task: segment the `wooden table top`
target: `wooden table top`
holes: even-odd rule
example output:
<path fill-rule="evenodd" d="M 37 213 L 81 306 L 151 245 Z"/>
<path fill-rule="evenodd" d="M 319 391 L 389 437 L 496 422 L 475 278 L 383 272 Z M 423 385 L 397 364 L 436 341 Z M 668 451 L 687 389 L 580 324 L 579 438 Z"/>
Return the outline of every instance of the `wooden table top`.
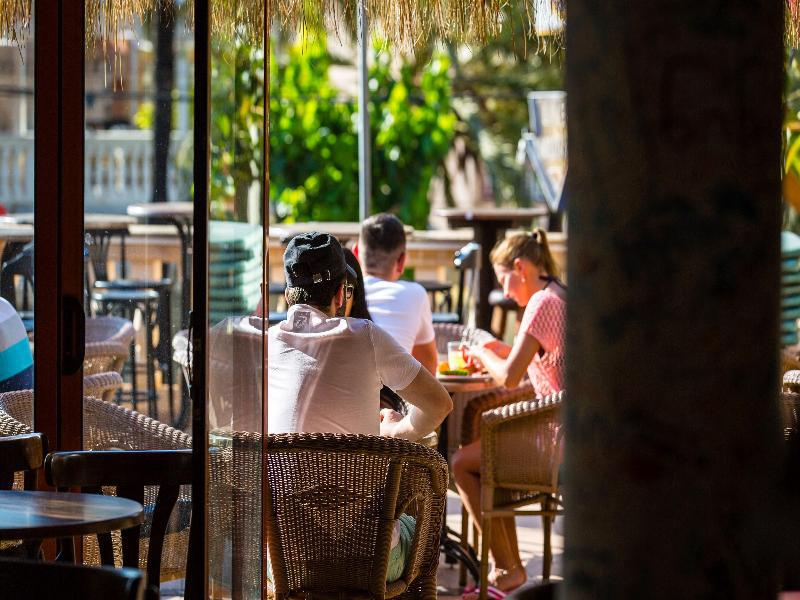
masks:
<path fill-rule="evenodd" d="M 129 499 L 95 494 L 63 493 L 35 491 L 1 490 L 0 495 L 0 540 L 29 539 L 39 539 L 107 532 L 131 527 L 142 523 L 144 519 L 142 505 Z"/>
<path fill-rule="evenodd" d="M 128 215 L 141 218 L 156 218 L 160 217 L 165 218 L 171 217 L 188 218 L 192 218 L 194 214 L 194 206 L 193 202 L 184 201 L 186 202 L 160 202 L 138 203 L 128 205 L 127 210 Z"/>
<path fill-rule="evenodd" d="M 454 380 L 443 379 L 437 375 L 437 380 L 450 394 L 485 391 L 497 388 L 499 386 L 491 377 L 481 377 L 471 378 L 467 376 Z"/>
<path fill-rule="evenodd" d="M 463 209 L 456 208 L 450 209 L 437 209 L 433 211 L 435 215 L 444 217 L 451 221 L 473 223 L 471 222 L 492 221 L 499 221 L 506 222 L 529 221 L 535 218 L 541 217 L 549 215 L 548 209 L 543 206 L 538 207 L 524 208 L 485 208 Z"/>

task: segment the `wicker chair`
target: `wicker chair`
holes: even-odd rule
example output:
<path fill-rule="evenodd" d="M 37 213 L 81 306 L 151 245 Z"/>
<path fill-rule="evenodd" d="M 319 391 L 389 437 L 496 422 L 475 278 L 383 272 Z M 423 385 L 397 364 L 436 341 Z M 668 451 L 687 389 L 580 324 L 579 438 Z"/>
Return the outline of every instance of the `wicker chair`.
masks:
<path fill-rule="evenodd" d="M 269 481 L 267 536 L 277 598 L 436 598 L 436 578 L 439 540 L 446 500 L 447 482 L 447 464 L 436 451 L 408 441 L 377 436 L 329 434 L 282 434 L 269 436 L 267 477 Z M 385 582 L 394 520 L 402 513 L 415 515 L 417 522 L 411 553 L 401 579 L 391 583 Z"/>
<path fill-rule="evenodd" d="M 139 413 L 93 397 L 84 396 L 84 450 L 167 450 L 188 449 L 192 447 L 192 438 L 184 433 Z M 191 504 L 191 490 L 182 486 L 178 501 L 178 507 L 171 517 L 161 559 L 161 580 L 165 581 L 182 575 L 185 570 L 186 555 L 189 533 L 189 508 Z M 30 433 L 32 425 L 34 395 L 32 389 L 12 392 L 0 393 L 0 436 Z M 84 536 L 84 562 L 88 564 L 100 564 L 100 555 L 96 536 Z M 140 545 L 140 568 L 146 568 L 150 528 L 148 520 L 142 530 L 143 538 Z M 145 493 L 144 504 L 149 507 L 155 505 L 158 489 L 154 487 L 147 487 Z M 119 535 L 115 533 L 114 540 L 115 548 L 119 549 L 121 542 Z"/>
<path fill-rule="evenodd" d="M 481 600 L 485 599 L 488 570 L 488 559 L 492 518 L 519 515 L 541 515 L 544 523 L 544 545 L 543 580 L 549 579 L 552 554 L 550 535 L 552 521 L 557 514 L 561 514 L 559 487 L 559 469 L 561 462 L 561 429 L 560 412 L 564 391 L 542 399 L 521 401 L 485 412 L 482 416 L 481 441 L 482 460 L 481 465 L 481 517 L 482 525 L 481 548 Z M 540 504 L 538 509 L 522 509 L 532 504 Z"/>
<path fill-rule="evenodd" d="M 100 373 L 84 376 L 83 382 L 84 384 L 84 395 L 99 398 L 105 401 L 111 401 L 114 393 L 122 386 L 123 382 L 122 376 L 117 372 L 109 372 L 105 373 Z"/>
<path fill-rule="evenodd" d="M 123 366 L 129 355 L 131 346 L 135 336 L 135 331 L 132 324 L 129 320 L 117 317 L 97 317 L 86 319 L 85 340 L 84 375 L 89 375 L 114 371 L 121 373 Z"/>
<path fill-rule="evenodd" d="M 503 388 L 496 389 L 479 395 L 471 399 L 464 408 L 460 424 L 460 445 L 465 446 L 479 439 L 483 412 L 509 404 L 525 400 L 533 399 L 536 395 L 529 381 L 525 381 L 516 388 L 511 389 Z M 469 515 L 466 508 L 462 506 L 461 517 L 461 539 L 466 550 L 469 530 Z M 477 526 L 473 530 L 473 546 L 477 548 L 479 544 L 479 536 Z M 464 585 L 466 574 L 462 567 L 460 572 L 459 581 L 460 585 Z"/>

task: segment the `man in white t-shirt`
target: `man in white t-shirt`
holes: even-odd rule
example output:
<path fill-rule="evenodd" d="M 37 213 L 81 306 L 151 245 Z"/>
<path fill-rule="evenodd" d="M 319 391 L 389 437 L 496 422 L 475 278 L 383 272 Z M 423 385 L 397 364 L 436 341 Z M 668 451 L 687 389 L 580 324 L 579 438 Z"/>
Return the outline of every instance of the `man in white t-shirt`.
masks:
<path fill-rule="evenodd" d="M 384 330 L 371 321 L 335 316 L 351 290 L 345 280 L 347 266 L 337 238 L 325 233 L 312 232 L 294 237 L 289 243 L 284 254 L 284 267 L 287 285 L 286 297 L 289 308 L 286 320 L 270 328 L 268 336 L 268 427 L 270 433 L 291 432 L 317 432 L 378 434 L 415 440 L 433 431 L 453 407 L 450 397 L 433 376 L 429 373 Z M 388 409 L 379 412 L 379 393 L 383 384 L 398 392 L 412 406 L 405 417 Z"/>
<path fill-rule="evenodd" d="M 393 336 L 396 341 L 422 364 L 430 372 L 435 374 L 438 359 L 429 300 L 425 289 L 417 283 L 400 280 L 406 262 L 406 236 L 402 222 L 396 216 L 386 213 L 381 213 L 366 219 L 362 225 L 359 241 L 359 257 L 365 272 L 365 289 L 368 308 L 374 322 Z"/>

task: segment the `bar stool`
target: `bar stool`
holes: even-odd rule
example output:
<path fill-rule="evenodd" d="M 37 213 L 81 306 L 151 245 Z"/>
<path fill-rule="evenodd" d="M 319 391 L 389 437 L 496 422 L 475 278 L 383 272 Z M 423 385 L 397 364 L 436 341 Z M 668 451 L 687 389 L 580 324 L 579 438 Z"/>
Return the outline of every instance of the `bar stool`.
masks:
<path fill-rule="evenodd" d="M 135 343 L 130 345 L 129 370 L 131 377 L 131 394 L 130 399 L 133 410 L 137 410 L 137 403 L 141 394 L 147 402 L 149 416 L 157 419 L 157 393 L 155 387 L 154 359 L 157 359 L 157 351 L 153 341 L 153 331 L 158 323 L 157 317 L 160 294 L 152 289 L 102 289 L 92 293 L 92 299 L 102 314 L 120 316 L 134 321 L 136 313 L 140 313 L 145 333 L 145 362 L 147 389 L 143 392 L 138 391 Z M 122 398 L 122 391 L 116 396 L 119 402 Z"/>
<path fill-rule="evenodd" d="M 121 279 L 96 281 L 94 287 L 99 290 L 116 290 L 133 291 L 152 290 L 158 293 L 159 297 L 157 311 L 156 324 L 158 328 L 158 342 L 155 346 L 154 353 L 160 370 L 168 385 L 168 395 L 170 423 L 175 423 L 174 392 L 173 387 L 174 383 L 170 344 L 172 320 L 172 302 L 171 304 L 173 279 L 168 276 L 160 279 Z M 173 265 L 168 265 L 168 269 L 164 274 L 171 275 Z"/>

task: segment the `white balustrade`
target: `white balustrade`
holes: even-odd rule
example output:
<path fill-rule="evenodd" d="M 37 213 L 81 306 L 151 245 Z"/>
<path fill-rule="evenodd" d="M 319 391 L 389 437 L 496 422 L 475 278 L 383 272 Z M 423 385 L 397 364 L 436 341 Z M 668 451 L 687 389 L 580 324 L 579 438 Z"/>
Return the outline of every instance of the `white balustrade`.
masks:
<path fill-rule="evenodd" d="M 86 131 L 84 173 L 85 183 L 85 208 L 95 212 L 124 213 L 128 204 L 151 201 L 152 193 L 153 145 L 152 132 L 136 130 Z M 32 210 L 34 201 L 34 136 L 0 135 L 0 202 L 10 211 Z M 167 198 L 171 201 L 188 200 L 188 183 L 182 176 L 176 164 L 176 155 L 186 136 L 191 136 L 191 132 L 175 132 L 171 136 L 167 180 Z M 187 165 L 188 175 L 191 178 L 191 165 Z"/>

